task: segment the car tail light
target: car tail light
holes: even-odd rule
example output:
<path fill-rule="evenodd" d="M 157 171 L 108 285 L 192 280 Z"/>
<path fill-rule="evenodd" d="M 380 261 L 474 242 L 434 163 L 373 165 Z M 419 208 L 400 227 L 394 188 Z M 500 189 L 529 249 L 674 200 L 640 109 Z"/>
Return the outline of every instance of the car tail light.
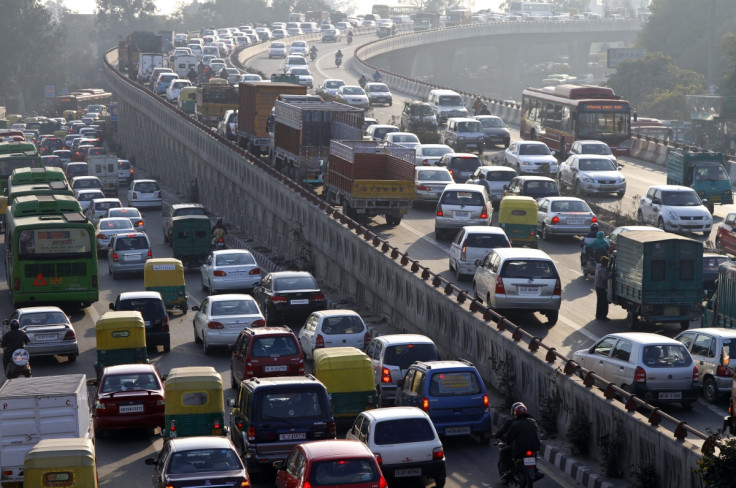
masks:
<path fill-rule="evenodd" d="M 255 375 L 253 365 L 251 361 L 246 361 L 245 377 L 250 378 L 254 376 Z"/>
<path fill-rule="evenodd" d="M 249 271 L 249 275 L 260 275 L 261 271 L 260 268 L 254 268 Z"/>
<path fill-rule="evenodd" d="M 634 382 L 637 383 L 646 383 L 646 373 L 644 369 L 640 366 L 638 366 L 635 371 L 634 376 Z"/>
<path fill-rule="evenodd" d="M 138 197 L 137 192 L 133 191 L 135 192 L 132 192 L 132 197 L 133 199 L 137 199 Z"/>
<path fill-rule="evenodd" d="M 135 223 L 136 228 L 137 227 L 143 226 L 144 224 L 144 222 L 142 220 Z"/>
<path fill-rule="evenodd" d="M 224 329 L 224 327 L 222 323 L 215 321 L 209 321 L 207 324 L 207 325 L 209 329 Z"/>
<path fill-rule="evenodd" d="M 382 457 L 380 453 L 374 453 L 376 460 L 380 467 L 381 464 L 382 466 Z"/>
<path fill-rule="evenodd" d="M 337 429 L 335 421 L 330 421 L 328 424 L 328 430 L 329 438 L 336 438 Z"/>
<path fill-rule="evenodd" d="M 726 365 L 719 365 L 716 371 L 716 375 L 720 377 L 729 377 L 729 378 L 733 376 L 733 370 L 732 370 Z"/>
<path fill-rule="evenodd" d="M 152 257 L 152 251 L 149 250 L 147 254 L 148 259 L 151 259 Z"/>
<path fill-rule="evenodd" d="M 97 235 L 97 238 L 100 239 L 104 239 L 106 238 L 105 234 L 100 233 L 100 234 Z"/>
<path fill-rule="evenodd" d="M 169 329 L 169 321 L 168 314 L 166 314 L 162 320 L 162 324 L 161 329 L 163 331 L 168 331 Z"/>
<path fill-rule="evenodd" d="M 464 244 L 461 250 L 460 259 L 460 260 L 465 261 L 466 261 L 466 247 Z"/>
<path fill-rule="evenodd" d="M 285 296 L 273 295 L 272 298 L 272 302 L 275 303 L 285 303 L 288 301 L 286 297 Z"/>
<path fill-rule="evenodd" d="M 555 225 L 559 223 L 560 221 L 559 217 L 558 216 L 554 216 L 551 220 L 550 223 L 551 225 Z"/>
<path fill-rule="evenodd" d="M 599 221 L 598 220 L 596 216 L 592 216 L 591 223 L 595 223 Z"/>
<path fill-rule="evenodd" d="M 480 215 L 480 218 L 484 219 L 488 218 L 488 214 L 487 207 L 488 206 L 484 205 Z"/>
<path fill-rule="evenodd" d="M 318 334 L 316 338 L 315 345 L 315 349 L 318 348 L 323 348 L 325 347 L 324 340 L 323 336 L 320 334 Z"/>
<path fill-rule="evenodd" d="M 172 420 L 171 419 L 169 429 L 171 439 L 172 438 L 176 437 L 176 420 Z"/>
<path fill-rule="evenodd" d="M 264 319 L 258 319 L 251 323 L 250 327 L 262 327 L 266 325 L 266 323 Z"/>
<path fill-rule="evenodd" d="M 421 408 L 425 411 L 429 411 L 429 401 L 426 397 L 422 399 L 422 403 Z"/>
<path fill-rule="evenodd" d="M 324 301 L 325 299 L 325 295 L 322 293 L 317 293 L 312 297 L 312 301 Z"/>
<path fill-rule="evenodd" d="M 486 394 L 484 394 L 482 400 L 483 405 L 486 409 L 489 405 L 489 396 Z"/>
<path fill-rule="evenodd" d="M 692 381 L 694 383 L 698 383 L 699 381 L 699 377 L 700 375 L 697 366 L 694 366 L 693 370 Z"/>
<path fill-rule="evenodd" d="M 455 171 L 451 170 L 448 169 L 449 172 L 454 179 L 454 172 Z"/>
<path fill-rule="evenodd" d="M 311 488 L 311 483 L 309 481 L 305 481 L 303 485 L 302 484 L 302 488 Z"/>
<path fill-rule="evenodd" d="M 113 261 L 116 262 L 118 261 L 118 254 L 115 252 L 113 252 L 112 257 Z"/>
<path fill-rule="evenodd" d="M 385 383 L 389 384 L 392 383 L 392 378 L 391 373 L 389 369 L 384 367 L 381 371 L 381 383 Z"/>
<path fill-rule="evenodd" d="M 298 371 L 299 375 L 304 375 L 305 373 L 305 363 L 303 357 L 301 357 L 299 358 L 298 367 Z"/>
<path fill-rule="evenodd" d="M 155 193 L 154 191 L 154 197 L 157 198 L 161 198 L 161 193 L 160 191 L 156 191 Z"/>
<path fill-rule="evenodd" d="M 444 452 L 443 447 L 436 447 L 433 449 L 432 458 L 434 460 L 440 460 L 444 458 Z"/>
<path fill-rule="evenodd" d="M 425 159 L 422 162 L 422 166 L 431 166 L 431 162 L 429 160 Z"/>
<path fill-rule="evenodd" d="M 443 216 L 444 216 L 443 212 L 441 208 L 442 207 L 438 205 L 436 212 L 436 216 L 442 217 Z"/>
<path fill-rule="evenodd" d="M 213 431 L 217 431 L 219 432 L 222 428 L 222 419 L 218 418 L 213 421 Z"/>
<path fill-rule="evenodd" d="M 213 272 L 213 275 L 216 276 L 220 277 L 227 276 L 227 274 L 225 271 L 219 270 L 217 270 Z"/>
<path fill-rule="evenodd" d="M 505 294 L 505 289 L 502 277 L 498 276 L 496 281 L 495 292 L 497 294 Z"/>
<path fill-rule="evenodd" d="M 371 335 L 369 330 L 367 330 L 365 334 L 363 339 L 364 341 L 364 345 L 367 345 L 371 340 Z"/>
<path fill-rule="evenodd" d="M 379 488 L 388 488 L 388 484 L 385 479 L 383 475 L 380 476 L 379 484 Z"/>
<path fill-rule="evenodd" d="M 534 451 L 528 450 L 526 451 L 525 452 L 524 457 L 534 457 Z"/>
<path fill-rule="evenodd" d="M 74 340 L 76 339 L 76 335 L 74 331 L 70 330 L 66 332 L 63 338 L 63 340 L 70 341 L 70 340 Z"/>
<path fill-rule="evenodd" d="M 556 296 L 561 296 L 561 282 L 559 278 L 556 279 L 553 295 Z"/>
<path fill-rule="evenodd" d="M 249 441 L 255 441 L 256 437 L 256 431 L 255 427 L 249 427 L 247 432 L 247 436 Z M 238 425 L 241 426 L 243 425 Z"/>

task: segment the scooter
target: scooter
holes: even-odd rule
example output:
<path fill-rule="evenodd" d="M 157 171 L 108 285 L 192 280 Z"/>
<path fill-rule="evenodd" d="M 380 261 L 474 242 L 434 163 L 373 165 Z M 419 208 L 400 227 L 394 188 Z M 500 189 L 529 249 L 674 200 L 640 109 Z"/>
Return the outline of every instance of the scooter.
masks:
<path fill-rule="evenodd" d="M 342 57 L 336 57 L 335 59 L 335 63 L 338 68 L 341 66 L 342 61 Z"/>
<path fill-rule="evenodd" d="M 317 56 L 317 52 L 315 51 L 310 51 L 309 56 L 311 61 L 315 61 L 315 60 Z"/>
<path fill-rule="evenodd" d="M 22 348 L 14 351 L 12 355 L 12 361 L 9 363 L 5 372 L 7 379 L 14 379 L 22 376 L 25 377 L 31 377 L 32 375 L 29 361 L 30 357 L 28 351 Z"/>
<path fill-rule="evenodd" d="M 533 488 L 533 483 L 543 478 L 545 476 L 537 470 L 537 453 L 531 450 L 527 450 L 522 457 L 513 459 L 513 468 L 510 474 L 503 480 L 509 484 L 514 484 L 520 488 Z M 505 443 L 498 442 L 499 449 L 503 449 Z M 500 461 L 498 462 L 499 473 L 501 473 Z"/>
<path fill-rule="evenodd" d="M 226 249 L 226 245 L 224 239 L 224 237 L 220 236 L 222 237 L 214 237 L 212 241 L 212 246 L 213 250 L 222 250 Z"/>

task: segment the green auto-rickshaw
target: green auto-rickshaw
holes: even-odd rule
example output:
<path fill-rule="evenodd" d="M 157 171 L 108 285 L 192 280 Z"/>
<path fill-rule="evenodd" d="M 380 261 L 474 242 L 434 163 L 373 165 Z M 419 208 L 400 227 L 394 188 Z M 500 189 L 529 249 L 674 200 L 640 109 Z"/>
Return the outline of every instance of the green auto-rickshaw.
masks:
<path fill-rule="evenodd" d="M 212 240 L 211 233 L 211 224 L 209 218 L 203 215 L 188 215 L 172 218 L 172 231 L 171 242 L 173 249 L 174 258 L 180 260 L 185 266 L 190 267 L 198 266 L 202 264 L 210 253 Z"/>
<path fill-rule="evenodd" d="M 537 221 L 537 213 L 538 207 L 535 199 L 527 196 L 504 196 L 499 205 L 498 222 L 499 227 L 504 230 L 513 247 L 525 247 L 538 248 Z"/>

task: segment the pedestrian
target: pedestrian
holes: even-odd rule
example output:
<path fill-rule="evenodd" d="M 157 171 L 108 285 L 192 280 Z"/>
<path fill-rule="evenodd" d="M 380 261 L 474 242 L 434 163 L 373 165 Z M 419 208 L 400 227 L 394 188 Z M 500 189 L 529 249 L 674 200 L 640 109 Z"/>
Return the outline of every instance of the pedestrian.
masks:
<path fill-rule="evenodd" d="M 487 178 L 485 174 L 481 171 L 478 175 L 477 180 L 474 182 L 485 187 L 489 198 L 491 197 L 492 193 L 490 182 L 487 181 Z"/>
<path fill-rule="evenodd" d="M 607 316 L 608 312 L 607 285 L 608 280 L 611 276 L 611 273 L 608 268 L 609 264 L 609 258 L 606 256 L 602 256 L 596 267 L 595 280 L 595 286 L 597 299 L 596 312 L 596 319 L 603 321 L 611 321 Z"/>

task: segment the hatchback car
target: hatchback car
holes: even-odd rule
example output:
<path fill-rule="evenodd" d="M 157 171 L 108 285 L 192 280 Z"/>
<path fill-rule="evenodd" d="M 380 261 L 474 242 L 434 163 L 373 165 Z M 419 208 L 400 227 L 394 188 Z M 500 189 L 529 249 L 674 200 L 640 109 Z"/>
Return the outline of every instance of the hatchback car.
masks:
<path fill-rule="evenodd" d="M 481 174 L 485 176 L 486 185 L 490 190 L 490 195 L 494 208 L 498 206 L 505 193 L 505 187 L 510 181 L 518 175 L 514 169 L 504 166 L 479 166 L 465 183 L 472 184 L 479 184 Z"/>
<path fill-rule="evenodd" d="M 573 352 L 573 360 L 586 369 L 594 371 L 605 380 L 650 403 L 681 403 L 684 408 L 691 408 L 699 394 L 699 370 L 687 348 L 681 342 L 658 334 L 646 333 L 616 333 L 606 335 L 589 348 Z"/>
<path fill-rule="evenodd" d="M 287 73 L 290 69 L 294 67 L 298 67 L 307 68 L 308 64 L 306 59 L 304 55 L 298 54 L 290 54 L 285 59 L 282 64 L 282 69 L 283 73 Z"/>
<path fill-rule="evenodd" d="M 701 232 L 706 236 L 710 234 L 713 221 L 711 214 L 703 204 L 695 190 L 688 187 L 675 185 L 657 185 L 649 187 L 644 197 L 640 197 L 637 215 L 640 223 L 652 225 L 669 232 L 680 233 L 688 233 Z"/>
<path fill-rule="evenodd" d="M 404 377 L 410 365 L 417 361 L 434 361 L 440 359 L 435 343 L 427 336 L 416 334 L 388 334 L 373 338 L 366 348 L 366 353 L 371 359 L 378 398 L 377 405 L 381 407 L 391 405 L 395 400 L 398 381 Z"/>
<path fill-rule="evenodd" d="M 135 232 L 135 228 L 128 218 L 104 218 L 100 219 L 96 226 L 97 246 L 98 255 L 107 255 L 113 236 L 120 233 L 131 233 Z"/>
<path fill-rule="evenodd" d="M 484 143 L 485 147 L 489 147 L 497 145 L 501 145 L 506 148 L 508 148 L 510 144 L 510 133 L 505 123 L 500 117 L 492 115 L 478 115 L 473 117 L 481 123 L 481 124 L 484 135 Z"/>
<path fill-rule="evenodd" d="M 161 345 L 164 352 L 170 352 L 170 336 L 169 319 L 162 296 L 158 291 L 134 291 L 120 293 L 115 302 L 108 305 L 110 309 L 116 311 L 137 311 L 141 313 L 145 324 L 145 329 L 146 343 L 147 347 L 156 349 Z"/>
<path fill-rule="evenodd" d="M 553 197 L 543 197 L 538 200 L 537 229 L 542 238 L 547 241 L 553 236 L 583 236 L 587 234 L 592 223 L 598 223 L 597 218 L 592 210 L 584 200 L 574 197 Z"/>
<path fill-rule="evenodd" d="M 482 155 L 483 152 L 485 136 L 480 122 L 472 118 L 451 117 L 447 120 L 447 124 L 443 133 L 443 142 L 452 148 L 456 152 L 473 150 Z"/>
<path fill-rule="evenodd" d="M 285 460 L 274 463 L 277 470 L 275 482 L 276 488 L 344 487 L 359 488 L 387 488 L 388 485 L 376 458 L 369 448 L 355 440 L 346 440 L 340 439 L 303 443 L 294 447 Z"/>
<path fill-rule="evenodd" d="M 364 89 L 359 86 L 349 85 L 345 85 L 338 88 L 336 95 L 337 101 L 356 107 L 365 109 L 370 107 L 369 99 Z"/>
<path fill-rule="evenodd" d="M 575 192 L 581 195 L 589 193 L 598 193 L 603 194 L 616 193 L 618 197 L 623 197 L 626 190 L 626 179 L 619 169 L 623 167 L 613 162 L 609 157 L 600 155 L 572 155 L 559 165 L 558 180 L 561 187 L 567 186 L 573 188 Z"/>
<path fill-rule="evenodd" d="M 392 105 L 393 99 L 390 89 L 385 83 L 374 82 L 370 82 L 365 84 L 365 91 L 368 97 L 371 106 L 380 104 L 390 106 Z"/>
<path fill-rule="evenodd" d="M 556 196 L 560 196 L 559 188 L 556 182 L 550 178 L 542 176 L 517 176 L 510 181 L 505 187 L 505 191 L 504 195 L 525 196 L 531 197 L 538 201 L 540 198 Z"/>
<path fill-rule="evenodd" d="M 398 481 L 413 478 L 433 478 L 436 487 L 444 487 L 446 475 L 446 464 L 443 445 L 428 414 L 418 407 L 390 407 L 364 411 L 356 419 L 346 435 L 346 439 L 359 441 L 366 445 L 381 461 L 381 469 L 385 476 Z"/>
<path fill-rule="evenodd" d="M 156 457 L 146 458 L 145 463 L 153 466 L 153 472 L 152 479 L 154 488 L 181 488 L 194 486 L 243 487 L 250 487 L 250 481 L 249 476 L 232 442 L 228 438 L 217 436 L 192 436 L 194 437 L 174 438 L 165 443 Z"/>
<path fill-rule="evenodd" d="M 477 267 L 475 262 L 483 258 L 493 249 L 504 247 L 511 247 L 511 243 L 502 228 L 491 226 L 466 226 L 461 229 L 451 243 L 449 253 L 449 269 L 454 272 L 458 282 L 465 277 L 474 275 Z"/>
<path fill-rule="evenodd" d="M 120 185 L 128 184 L 133 178 L 134 168 L 128 160 L 120 159 L 118 161 L 118 181 Z"/>
<path fill-rule="evenodd" d="M 468 179 L 481 165 L 480 159 L 475 155 L 467 153 L 445 153 L 436 164 L 436 166 L 446 167 L 452 175 L 456 183 L 465 183 Z"/>
<path fill-rule="evenodd" d="M 261 279 L 261 269 L 250 251 L 239 249 L 217 250 L 210 254 L 200 268 L 202 289 L 207 290 L 213 295 L 221 291 L 252 291 L 254 287 Z"/>
<path fill-rule="evenodd" d="M 10 321 L 17 319 L 20 323 L 20 330 L 26 333 L 30 341 L 25 347 L 31 357 L 56 356 L 66 356 L 69 362 L 74 362 L 79 354 L 77 338 L 74 328 L 69 318 L 60 308 L 53 306 L 41 306 L 16 309 L 9 318 L 3 321 L 2 330 L 3 337 L 10 329 Z"/>
<path fill-rule="evenodd" d="M 98 177 L 94 176 L 76 176 L 71 179 L 70 185 L 73 191 L 93 189 L 97 189 L 102 190 L 103 188 L 102 183 Z"/>
<path fill-rule="evenodd" d="M 150 179 L 141 179 L 132 181 L 127 192 L 127 198 L 128 206 L 132 206 L 137 208 L 144 207 L 161 207 L 162 203 L 161 191 L 159 185 L 156 180 Z"/>
<path fill-rule="evenodd" d="M 432 108 L 427 102 L 415 100 L 405 101 L 404 107 L 402 111 L 399 125 L 402 131 L 419 132 L 423 130 L 429 130 L 434 131 L 438 128 L 437 118 Z"/>
<path fill-rule="evenodd" d="M 147 260 L 152 258 L 151 244 L 147 235 L 143 232 L 120 233 L 113 236 L 109 246 L 108 257 L 108 266 L 109 272 L 114 281 L 122 274 L 127 273 L 134 273 L 139 274 L 143 273 Z"/>
<path fill-rule="evenodd" d="M 269 48 L 269 59 L 274 58 L 286 58 L 287 54 L 287 50 L 286 45 L 282 42 L 272 42 Z"/>
<path fill-rule="evenodd" d="M 312 358 L 315 349 L 320 348 L 351 346 L 362 350 L 371 339 L 369 330 L 358 313 L 351 310 L 339 309 L 333 309 L 314 312 L 308 317 L 304 325 L 297 334 L 303 351 L 307 358 Z"/>
<path fill-rule="evenodd" d="M 409 367 L 405 376 L 399 383 L 396 398 L 396 406 L 408 406 L 421 408 L 429 415 L 438 434 L 446 437 L 466 435 L 476 435 L 482 444 L 488 444 L 492 431 L 489 407 L 489 396 L 482 378 L 472 363 L 464 360 L 439 360 L 437 361 L 417 361 Z"/>
<path fill-rule="evenodd" d="M 495 310 L 515 310 L 523 312 L 531 312 L 538 311 L 547 317 L 549 326 L 557 323 L 561 301 L 561 280 L 554 261 L 543 251 L 537 249 L 519 248 L 497 248 L 486 255 L 482 260 L 478 260 L 477 267 L 473 280 L 473 293 L 476 298 Z"/>
<path fill-rule="evenodd" d="M 265 321 L 260 309 L 255 301 L 250 295 L 242 294 L 225 294 L 206 297 L 199 306 L 193 306 L 192 310 L 196 312 L 193 318 L 194 337 L 195 343 L 201 343 L 205 354 L 209 354 L 214 347 L 226 348 L 234 345 L 241 331 L 247 327 L 261 327 L 265 325 Z"/>
<path fill-rule="evenodd" d="M 427 166 L 417 166 L 415 169 L 415 177 L 414 181 L 415 189 L 415 205 L 421 202 L 437 202 L 445 188 L 449 184 L 454 183 L 451 175 L 446 168 Z"/>
<path fill-rule="evenodd" d="M 450 184 L 445 187 L 438 202 L 435 217 L 435 239 L 441 239 L 450 233 L 454 237 L 458 230 L 468 225 L 491 226 L 493 209 L 485 187 L 479 185 L 459 184 Z"/>
<path fill-rule="evenodd" d="M 51 167 L 55 167 L 62 168 L 62 162 L 61 158 L 57 155 L 45 155 L 41 157 L 42 163 L 42 167 L 46 168 Z"/>
<path fill-rule="evenodd" d="M 124 217 L 129 219 L 134 226 L 137 232 L 145 232 L 146 230 L 144 220 L 140 210 L 134 207 L 114 207 L 108 209 L 104 217 L 108 218 L 111 217 Z"/>
<path fill-rule="evenodd" d="M 92 410 L 95 435 L 100 439 L 109 430 L 142 429 L 155 429 L 164 426 L 165 412 L 165 396 L 163 382 L 155 364 L 126 364 L 105 367 L 99 378 L 93 381 L 95 387 L 92 396 Z"/>
<path fill-rule="evenodd" d="M 118 208 L 123 206 L 121 201 L 117 198 L 106 198 L 95 199 L 91 201 L 85 211 L 85 215 L 93 225 L 97 224 L 101 218 L 104 218 L 110 208 Z"/>
<path fill-rule="evenodd" d="M 711 403 L 716 403 L 720 398 L 731 395 L 734 367 L 732 363 L 736 362 L 736 330 L 725 328 L 700 328 L 680 333 L 675 339 L 683 343 L 690 353 L 695 363 L 699 365 L 700 383 L 704 398 Z"/>
<path fill-rule="evenodd" d="M 368 140 L 377 141 L 383 141 L 388 133 L 399 132 L 399 128 L 393 125 L 385 124 L 375 124 L 368 126 L 365 130 L 365 134 L 364 138 Z"/>
<path fill-rule="evenodd" d="M 558 170 L 558 165 L 557 160 L 552 154 L 548 147 L 544 142 L 538 141 L 514 141 L 505 151 L 505 161 L 507 165 L 515 169 L 520 175 L 525 174 L 557 174 Z"/>
<path fill-rule="evenodd" d="M 274 327 L 265 326 L 254 328 L 245 327 L 240 333 L 232 349 L 230 364 L 231 378 L 231 387 L 236 390 L 241 381 L 252 377 L 301 376 L 305 375 L 305 363 L 303 353 L 296 336 L 290 328 L 284 326 Z"/>
<path fill-rule="evenodd" d="M 75 192 L 75 197 L 79 203 L 83 213 L 85 213 L 93 200 L 106 198 L 104 194 L 101 190 L 82 190 Z"/>
<path fill-rule="evenodd" d="M 315 279 L 308 271 L 279 271 L 267 274 L 255 287 L 253 295 L 265 317 L 267 325 L 281 325 L 287 321 L 293 321 L 301 324 L 312 312 L 325 309 L 325 297 Z"/>
<path fill-rule="evenodd" d="M 404 147 L 408 149 L 413 149 L 421 143 L 418 138 L 415 134 L 406 132 L 394 132 L 386 134 L 384 142 L 398 145 Z"/>
<path fill-rule="evenodd" d="M 415 166 L 435 166 L 442 156 L 453 152 L 452 148 L 444 144 L 419 144 L 414 147 L 416 155 L 415 158 Z"/>

